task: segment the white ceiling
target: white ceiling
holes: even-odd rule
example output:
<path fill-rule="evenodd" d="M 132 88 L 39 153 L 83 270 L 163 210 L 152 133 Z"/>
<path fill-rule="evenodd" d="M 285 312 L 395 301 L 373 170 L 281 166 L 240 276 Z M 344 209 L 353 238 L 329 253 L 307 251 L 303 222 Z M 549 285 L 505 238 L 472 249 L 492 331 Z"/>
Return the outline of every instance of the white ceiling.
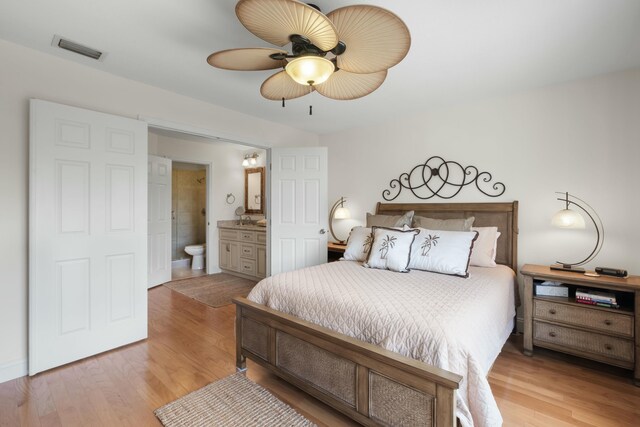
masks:
<path fill-rule="evenodd" d="M 269 120 L 320 134 L 360 126 L 442 105 L 562 82 L 618 70 L 640 67 L 640 1 L 636 0 L 345 0 L 314 0 L 326 12 L 345 5 L 364 3 L 379 5 L 393 11 L 405 21 L 412 34 L 411 50 L 403 62 L 391 69 L 383 86 L 367 97 L 352 101 L 329 100 L 317 94 L 290 101 L 284 109 L 276 102 L 264 100 L 259 93 L 260 84 L 274 71 L 237 72 L 215 69 L 206 64 L 206 57 L 214 51 L 237 47 L 270 46 L 246 30 L 235 17 L 235 0 L 3 0 L 0 4 L 0 38 L 8 40 L 116 74 Z M 103 62 L 96 62 L 50 46 L 54 33 L 109 53 Z M 313 104 L 314 116 L 307 115 L 309 104 Z"/>

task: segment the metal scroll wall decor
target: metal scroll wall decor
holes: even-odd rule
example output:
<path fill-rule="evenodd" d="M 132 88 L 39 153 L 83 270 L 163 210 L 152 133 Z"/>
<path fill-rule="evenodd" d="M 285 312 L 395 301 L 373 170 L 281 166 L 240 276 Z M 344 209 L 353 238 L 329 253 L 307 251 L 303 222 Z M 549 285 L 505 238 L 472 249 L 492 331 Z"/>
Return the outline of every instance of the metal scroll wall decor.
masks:
<path fill-rule="evenodd" d="M 415 197 L 426 201 L 436 196 L 445 199 L 450 199 L 456 196 L 463 188 L 472 184 L 482 193 L 490 197 L 498 197 L 505 192 L 505 185 L 501 182 L 490 183 L 493 178 L 490 172 L 480 172 L 477 167 L 471 165 L 464 167 L 457 162 L 446 160 L 438 156 L 432 156 L 425 162 L 416 166 L 407 173 L 403 173 L 396 179 L 390 181 L 389 188 L 382 191 L 382 197 L 387 201 L 394 201 L 404 189 L 411 191 Z"/>

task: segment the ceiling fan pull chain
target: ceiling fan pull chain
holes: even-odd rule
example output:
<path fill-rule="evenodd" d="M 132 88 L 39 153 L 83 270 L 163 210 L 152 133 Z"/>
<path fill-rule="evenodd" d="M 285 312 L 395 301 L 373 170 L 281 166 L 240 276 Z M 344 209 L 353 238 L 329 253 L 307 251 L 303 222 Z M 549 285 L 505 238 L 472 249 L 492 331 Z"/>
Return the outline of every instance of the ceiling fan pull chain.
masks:
<path fill-rule="evenodd" d="M 282 97 L 282 106 L 284 109 L 285 105 L 285 99 L 286 98 Z"/>
<path fill-rule="evenodd" d="M 309 108 L 309 115 L 312 115 L 312 105 L 310 105 Z"/>

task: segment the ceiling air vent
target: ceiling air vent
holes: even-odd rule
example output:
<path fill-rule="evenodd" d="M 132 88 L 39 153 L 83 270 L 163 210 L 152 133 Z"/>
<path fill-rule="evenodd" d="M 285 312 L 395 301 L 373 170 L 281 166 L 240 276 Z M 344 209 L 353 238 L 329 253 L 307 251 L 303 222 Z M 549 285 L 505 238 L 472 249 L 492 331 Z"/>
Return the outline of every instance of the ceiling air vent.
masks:
<path fill-rule="evenodd" d="M 71 41 L 60 36 L 56 35 L 52 42 L 52 46 L 76 53 L 89 58 L 100 61 L 104 60 L 105 53 L 78 43 Z"/>

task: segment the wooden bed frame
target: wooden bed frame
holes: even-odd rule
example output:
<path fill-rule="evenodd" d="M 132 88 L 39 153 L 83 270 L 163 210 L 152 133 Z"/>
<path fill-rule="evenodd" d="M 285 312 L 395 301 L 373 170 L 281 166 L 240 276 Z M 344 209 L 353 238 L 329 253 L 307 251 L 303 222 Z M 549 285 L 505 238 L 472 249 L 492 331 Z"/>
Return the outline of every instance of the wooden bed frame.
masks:
<path fill-rule="evenodd" d="M 243 298 L 236 298 L 236 364 L 239 371 L 246 370 L 246 357 L 270 370 L 278 376 L 364 425 L 395 425 L 456 426 L 455 407 L 455 394 L 463 377 L 434 366 L 406 357 L 255 303 Z M 418 215 L 441 219 L 475 217 L 474 226 L 497 226 L 502 235 L 498 242 L 496 262 L 506 265 L 517 271 L 518 201 L 510 203 L 474 203 L 412 204 L 378 203 L 376 214 L 396 215 L 412 210 Z"/>

